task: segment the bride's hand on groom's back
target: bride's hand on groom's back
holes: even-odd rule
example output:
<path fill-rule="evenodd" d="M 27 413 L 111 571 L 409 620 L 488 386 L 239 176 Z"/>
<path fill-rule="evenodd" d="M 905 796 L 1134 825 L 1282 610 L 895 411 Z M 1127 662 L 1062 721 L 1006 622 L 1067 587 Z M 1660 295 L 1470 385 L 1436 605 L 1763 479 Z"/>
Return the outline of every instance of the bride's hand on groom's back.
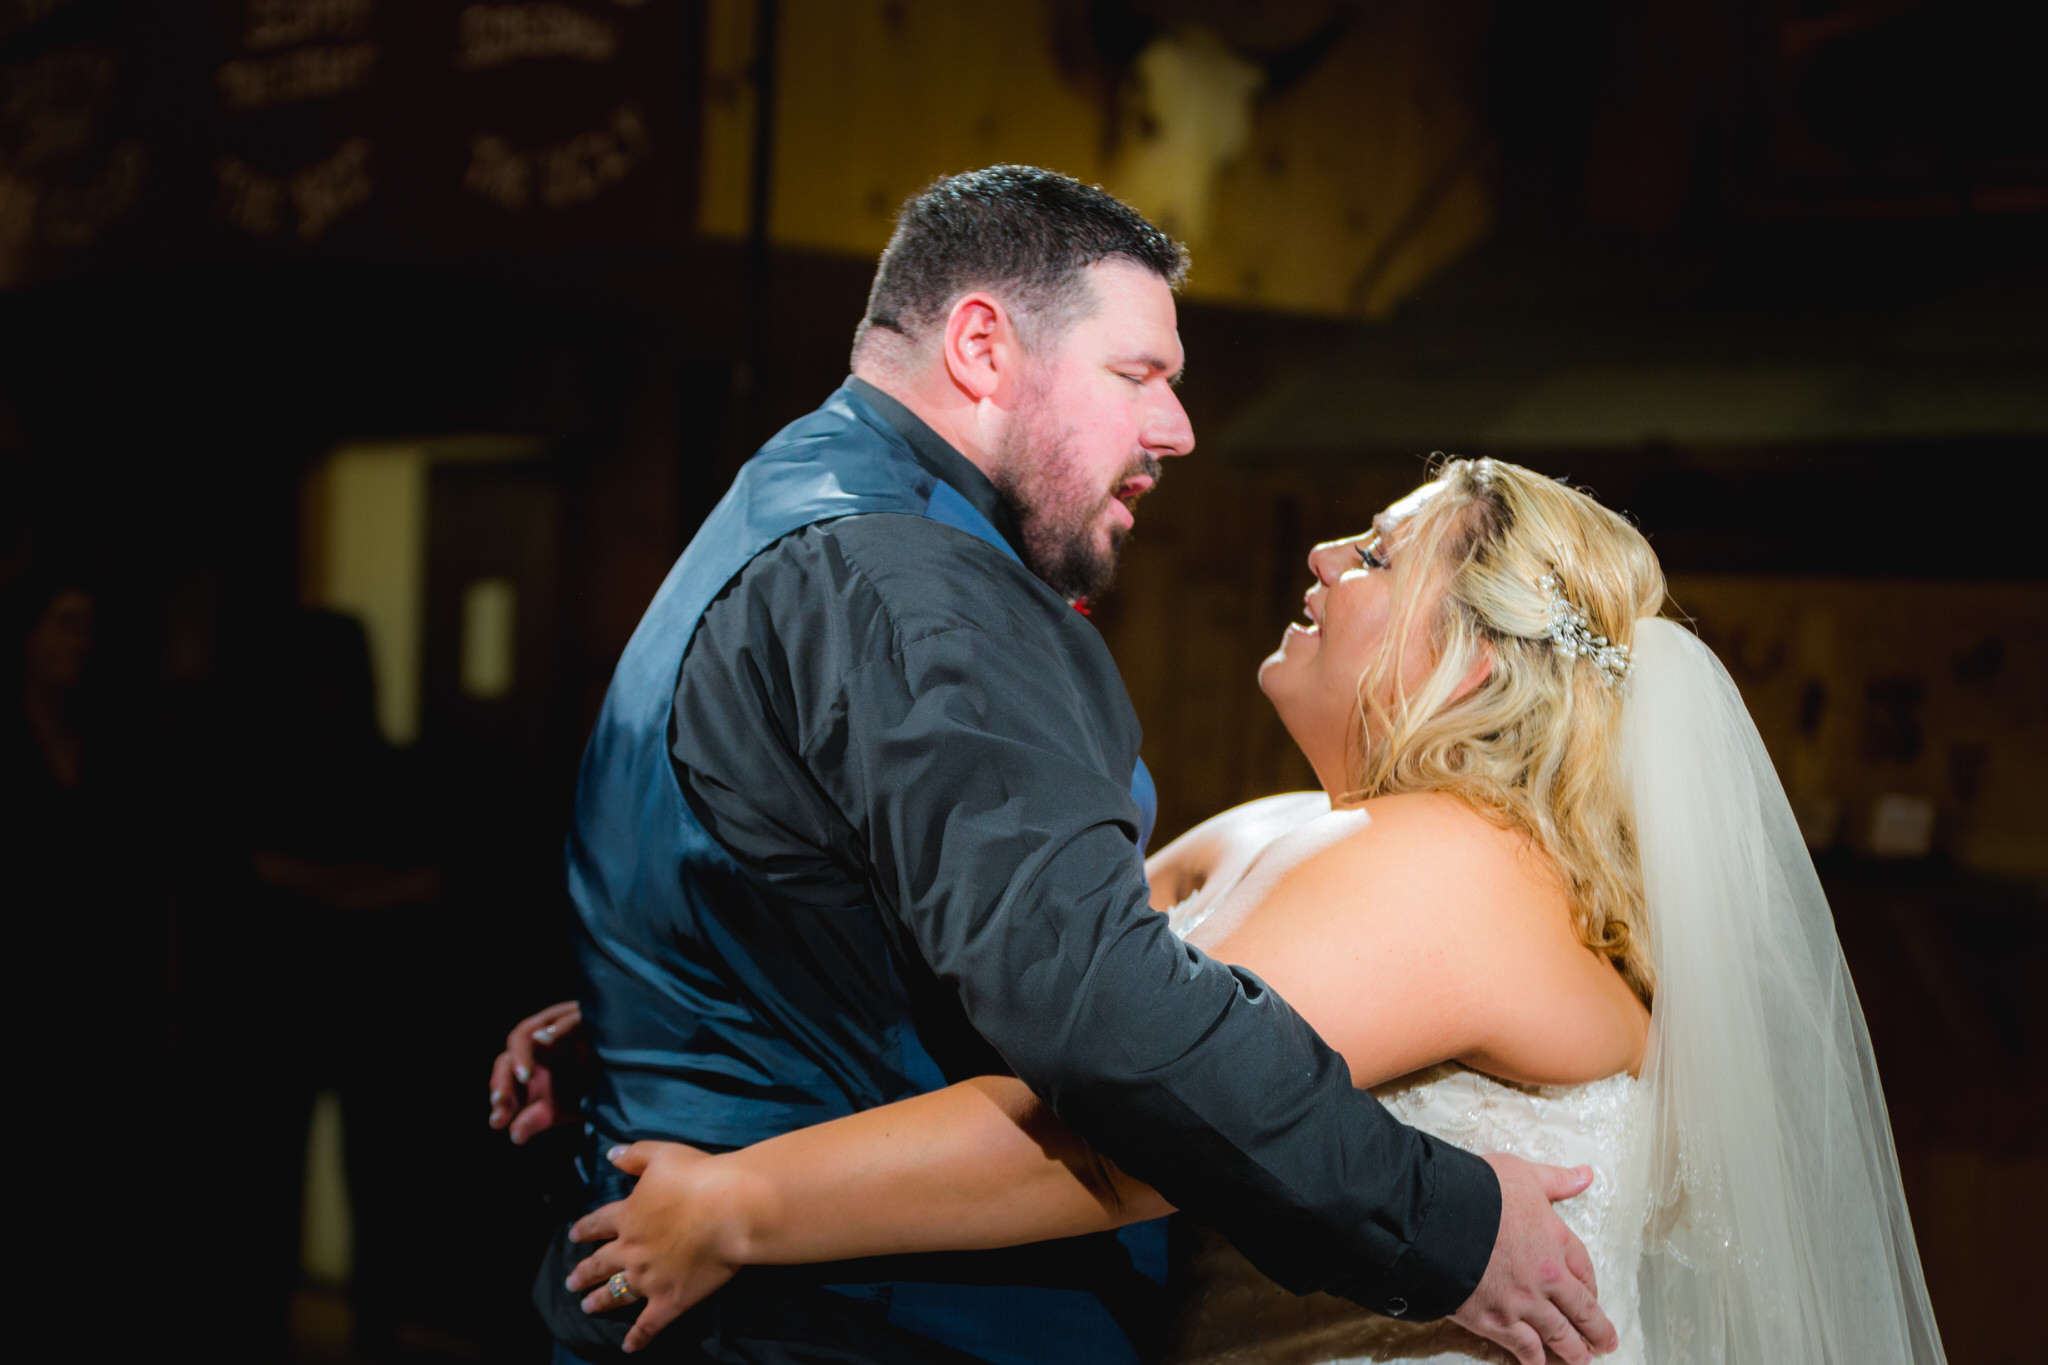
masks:
<path fill-rule="evenodd" d="M 505 1048 L 494 1061 L 490 1082 L 490 1128 L 509 1129 L 510 1140 L 519 1145 L 546 1130 L 577 1118 L 586 1055 L 580 1028 L 582 1020 L 578 1001 L 563 1001 L 522 1019 L 508 1034 Z"/>
<path fill-rule="evenodd" d="M 747 1259 L 748 1199 L 771 1193 L 726 1161 L 679 1143 L 648 1141 L 613 1148 L 608 1156 L 618 1168 L 639 1178 L 630 1196 L 590 1212 L 570 1228 L 571 1241 L 603 1243 L 570 1274 L 566 1287 L 573 1292 L 588 1292 L 582 1304 L 586 1312 L 611 1311 L 645 1299 L 646 1306 L 624 1339 L 624 1350 L 637 1351 L 673 1320 L 724 1285 Z M 623 1274 L 619 1293 L 607 1282 Z"/>
<path fill-rule="evenodd" d="M 1522 1365 L 1540 1365 L 1551 1356 L 1579 1365 L 1618 1347 L 1618 1335 L 1597 1302 L 1598 1285 L 1586 1248 L 1550 1207 L 1553 1202 L 1577 1196 L 1591 1184 L 1591 1170 L 1534 1164 L 1502 1153 L 1485 1156 L 1500 1181 L 1502 1212 L 1493 1252 L 1478 1288 L 1452 1318 L 1465 1328 L 1509 1350 Z"/>

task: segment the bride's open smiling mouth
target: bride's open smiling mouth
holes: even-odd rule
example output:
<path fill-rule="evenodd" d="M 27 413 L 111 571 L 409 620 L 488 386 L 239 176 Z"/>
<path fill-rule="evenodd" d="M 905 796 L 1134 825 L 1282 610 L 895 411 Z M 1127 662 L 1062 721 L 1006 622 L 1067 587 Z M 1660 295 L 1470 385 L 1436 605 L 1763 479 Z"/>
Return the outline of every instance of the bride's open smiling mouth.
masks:
<path fill-rule="evenodd" d="M 1319 636 L 1321 632 L 1321 622 L 1316 599 L 1316 589 L 1312 588 L 1303 595 L 1303 614 L 1306 622 L 1290 622 L 1288 628 L 1289 633 L 1296 632 L 1311 636 Z"/>
<path fill-rule="evenodd" d="M 1313 622 L 1292 621 L 1287 624 L 1279 645 L 1279 652 L 1287 655 L 1297 639 L 1310 642 L 1300 648 L 1304 649 L 1312 647 L 1321 649 L 1321 635 L 1320 626 Z"/>

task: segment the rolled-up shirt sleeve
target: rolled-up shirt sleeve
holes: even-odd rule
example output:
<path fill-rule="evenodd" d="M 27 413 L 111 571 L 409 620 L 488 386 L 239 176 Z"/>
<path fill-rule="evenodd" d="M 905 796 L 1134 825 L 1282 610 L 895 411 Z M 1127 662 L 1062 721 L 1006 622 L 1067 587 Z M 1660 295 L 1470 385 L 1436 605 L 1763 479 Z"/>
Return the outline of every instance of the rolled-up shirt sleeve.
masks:
<path fill-rule="evenodd" d="M 1351 1087 L 1347 1066 L 1283 1000 L 1251 973 L 1224 965 L 1176 939 L 1148 903 L 1124 738 L 1055 640 L 997 622 L 898 632 L 890 650 L 835 678 L 833 699 L 811 710 L 804 757 L 864 849 L 877 895 L 986 1039 L 1054 1111 L 1113 1160 L 1231 1239 L 1266 1273 L 1294 1291 L 1326 1290 L 1395 1316 L 1436 1317 L 1454 1310 L 1479 1282 L 1500 1216 L 1498 1185 L 1485 1162 L 1393 1120 L 1372 1097 Z"/>

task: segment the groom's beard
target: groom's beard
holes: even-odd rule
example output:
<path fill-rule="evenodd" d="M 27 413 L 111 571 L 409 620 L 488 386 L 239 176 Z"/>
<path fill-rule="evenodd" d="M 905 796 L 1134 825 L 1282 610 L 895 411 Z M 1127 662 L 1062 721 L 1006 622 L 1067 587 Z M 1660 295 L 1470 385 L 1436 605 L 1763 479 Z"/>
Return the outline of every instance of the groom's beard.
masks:
<path fill-rule="evenodd" d="M 1106 488 L 1085 473 L 1070 434 L 1059 428 L 1057 416 L 1036 397 L 1019 410 L 999 448 L 995 484 L 998 493 L 1017 520 L 1023 541 L 1022 558 L 1033 572 L 1068 600 L 1100 597 L 1113 585 L 1118 555 L 1129 533 L 1120 525 L 1111 527 L 1106 550 L 1098 548 L 1099 529 L 1117 488 L 1143 473 L 1156 483 L 1161 471 L 1160 461 L 1147 453 L 1135 460 Z"/>

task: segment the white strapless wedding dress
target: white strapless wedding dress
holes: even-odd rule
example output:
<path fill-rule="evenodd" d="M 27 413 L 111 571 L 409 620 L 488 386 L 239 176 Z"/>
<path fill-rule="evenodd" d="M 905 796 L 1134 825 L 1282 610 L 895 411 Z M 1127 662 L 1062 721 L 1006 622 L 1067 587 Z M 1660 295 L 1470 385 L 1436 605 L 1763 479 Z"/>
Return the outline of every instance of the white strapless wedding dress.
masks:
<path fill-rule="evenodd" d="M 1636 622 L 1619 753 L 1633 810 L 1657 992 L 1641 1082 L 1622 1077 L 1557 1090 L 1508 1086 L 1457 1067 L 1435 1067 L 1380 1092 L 1395 1116 L 1474 1152 L 1503 1151 L 1542 1162 L 1593 1165 L 1597 1181 L 1587 1193 L 1558 1207 L 1595 1261 L 1603 1306 L 1623 1336 L 1616 1363 L 1698 1365 L 1833 1361 L 1864 1365 L 1943 1365 L 1945 1355 L 1924 1283 L 1867 1031 L 1823 890 L 1773 766 L 1732 680 L 1704 644 L 1678 624 L 1649 617 Z M 1381 1320 L 1330 1297 L 1293 1298 L 1259 1276 L 1228 1246 L 1211 1238 L 1187 1259 L 1189 1298 L 1172 1358 L 1180 1365 L 1324 1365 L 1330 1361 L 1502 1361 L 1504 1353 L 1450 1325 Z"/>
<path fill-rule="evenodd" d="M 1644 1124 L 1640 1085 L 1625 1074 L 1573 1087 L 1526 1087 L 1506 1084 L 1452 1063 L 1427 1069 L 1374 1091 L 1395 1118 L 1474 1153 L 1503 1152 L 1546 1165 L 1591 1165 L 1596 1177 L 1587 1192 L 1555 1207 L 1586 1247 L 1595 1267 L 1602 1306 L 1621 1335 L 1620 1350 L 1604 1360 L 1612 1365 L 1645 1365 L 1635 1279 L 1640 1251 L 1640 1199 L 1621 1199 L 1615 1176 L 1627 1166 Z M 1377 1316 L 1330 1295 L 1294 1296 L 1264 1277 L 1221 1238 L 1199 1229 L 1186 1267 L 1187 1293 L 1167 1358 L 1174 1365 L 1327 1365 L 1331 1362 L 1512 1362 L 1511 1356 L 1449 1322 L 1413 1324 Z"/>

